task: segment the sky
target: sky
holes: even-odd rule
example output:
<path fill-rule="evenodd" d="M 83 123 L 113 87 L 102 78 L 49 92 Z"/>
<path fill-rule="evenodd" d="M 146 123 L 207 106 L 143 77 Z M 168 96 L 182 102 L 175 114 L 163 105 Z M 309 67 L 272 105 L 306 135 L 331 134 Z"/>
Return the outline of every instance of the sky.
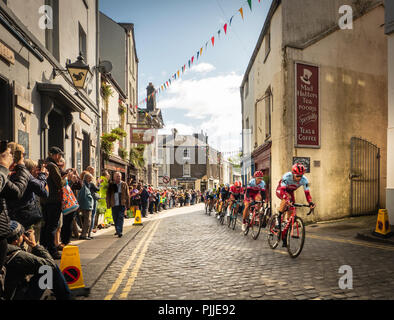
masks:
<path fill-rule="evenodd" d="M 165 126 L 158 134 L 170 134 L 172 128 L 176 128 L 179 134 L 207 133 L 209 144 L 218 150 L 225 153 L 225 157 L 234 156 L 241 148 L 242 115 L 241 110 L 240 85 L 266 18 L 272 0 L 252 0 L 252 9 L 251 11 L 246 0 L 100 0 L 100 11 L 117 22 L 134 23 L 137 54 L 139 61 L 138 102 L 146 98 L 146 88 L 151 81 L 157 90 L 166 81 L 171 78 L 172 82 L 169 88 L 157 96 L 157 107 L 161 109 Z M 173 82 L 172 76 L 186 64 L 187 70 L 180 78 Z M 194 62 L 189 70 L 188 62 L 194 55 Z M 197 52 L 203 47 L 203 52 L 197 61 Z M 223 25 L 228 23 L 227 34 L 224 33 Z M 242 6 L 244 19 L 238 11 Z M 211 36 L 215 37 L 214 47 L 211 41 Z"/>

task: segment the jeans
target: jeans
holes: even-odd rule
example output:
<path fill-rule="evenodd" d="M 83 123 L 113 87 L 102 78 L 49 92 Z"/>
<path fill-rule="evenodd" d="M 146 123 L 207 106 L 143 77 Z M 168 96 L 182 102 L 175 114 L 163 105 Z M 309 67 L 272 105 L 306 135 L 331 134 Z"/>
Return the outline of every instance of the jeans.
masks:
<path fill-rule="evenodd" d="M 120 236 L 123 232 L 124 217 L 125 211 L 126 210 L 125 206 L 114 206 L 116 207 L 112 207 L 112 215 L 115 226 L 116 233 Z"/>
<path fill-rule="evenodd" d="M 97 207 L 97 202 L 98 201 L 94 200 L 94 204 L 91 217 L 91 224 L 88 235 L 90 237 L 92 231 L 95 225 L 95 218 Z"/>
<path fill-rule="evenodd" d="M 58 253 L 55 244 L 55 240 L 56 230 L 57 230 L 62 208 L 62 204 L 59 200 L 59 203 L 48 203 L 43 206 L 43 214 L 44 224 L 41 230 L 40 241 L 42 246 L 46 247 L 50 254 Z"/>
<path fill-rule="evenodd" d="M 61 231 L 61 241 L 64 245 L 68 245 L 70 242 L 72 233 L 73 221 L 76 214 L 76 212 L 72 212 L 72 213 L 63 216 L 63 225 Z"/>
<path fill-rule="evenodd" d="M 148 201 L 145 201 L 141 200 L 141 211 L 142 217 L 146 217 L 148 204 Z"/>

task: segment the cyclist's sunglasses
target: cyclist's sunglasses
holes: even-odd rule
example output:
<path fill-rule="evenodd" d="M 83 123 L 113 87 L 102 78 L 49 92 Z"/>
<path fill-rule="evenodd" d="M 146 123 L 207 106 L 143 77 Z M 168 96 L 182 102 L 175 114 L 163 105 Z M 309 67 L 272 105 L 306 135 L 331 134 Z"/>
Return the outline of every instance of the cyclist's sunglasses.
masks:
<path fill-rule="evenodd" d="M 302 175 L 294 175 L 298 178 L 302 178 L 304 176 Z"/>

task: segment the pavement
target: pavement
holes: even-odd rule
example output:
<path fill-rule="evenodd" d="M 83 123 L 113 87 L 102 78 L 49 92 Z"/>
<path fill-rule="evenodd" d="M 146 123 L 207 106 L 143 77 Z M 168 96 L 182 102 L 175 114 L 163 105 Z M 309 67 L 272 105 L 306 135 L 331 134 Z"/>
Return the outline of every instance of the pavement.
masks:
<path fill-rule="evenodd" d="M 144 229 L 158 219 L 170 217 L 204 208 L 202 204 L 188 207 L 170 209 L 142 218 L 142 226 L 133 226 L 134 219 L 125 219 L 123 237 L 119 238 L 114 235 L 115 231 L 113 226 L 105 229 L 99 230 L 94 235 L 94 240 L 83 240 L 73 241 L 70 245 L 75 245 L 79 247 L 80 256 L 84 283 L 87 288 L 93 287 L 103 276 L 106 271 L 116 260 L 120 259 L 129 246 L 133 246 L 133 241 L 141 232 L 141 236 L 146 233 Z M 372 232 L 375 228 L 377 215 L 372 216 L 352 217 L 338 220 L 318 222 L 307 226 L 308 237 L 312 239 L 321 240 L 333 240 L 337 242 L 348 243 L 355 245 L 368 246 L 368 243 L 379 243 L 390 246 L 394 244 L 394 237 L 387 239 L 382 239 L 373 235 Z M 371 244 L 372 247 L 377 247 L 378 245 Z M 394 230 L 394 226 L 390 227 Z"/>

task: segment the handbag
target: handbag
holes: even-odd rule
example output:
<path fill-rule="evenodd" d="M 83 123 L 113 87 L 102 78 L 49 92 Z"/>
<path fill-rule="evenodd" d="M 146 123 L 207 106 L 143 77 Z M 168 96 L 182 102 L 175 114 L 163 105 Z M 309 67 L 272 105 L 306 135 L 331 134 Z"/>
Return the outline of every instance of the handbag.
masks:
<path fill-rule="evenodd" d="M 69 186 L 67 181 L 66 179 L 66 184 L 62 189 L 63 193 L 62 204 L 62 214 L 65 215 L 69 214 L 78 210 L 79 208 L 79 204 L 73 192 Z"/>

